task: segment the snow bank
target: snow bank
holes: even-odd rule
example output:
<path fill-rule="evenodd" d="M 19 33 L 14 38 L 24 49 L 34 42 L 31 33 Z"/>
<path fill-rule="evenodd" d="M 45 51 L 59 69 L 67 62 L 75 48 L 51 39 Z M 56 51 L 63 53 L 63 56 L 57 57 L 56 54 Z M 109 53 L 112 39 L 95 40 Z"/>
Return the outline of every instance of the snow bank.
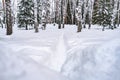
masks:
<path fill-rule="evenodd" d="M 83 48 L 83 49 L 78 47 L 78 48 L 75 49 L 70 52 L 69 53 L 69 54 L 65 63 L 61 71 L 64 75 L 68 76 L 70 79 L 75 80 L 120 80 L 120 75 L 119 77 L 120 71 L 120 61 L 119 63 L 120 59 L 120 39 L 116 39 L 116 40 L 109 41 L 106 43 L 104 43 L 100 45 L 94 45 L 87 47 Z"/>
<path fill-rule="evenodd" d="M 39 64 L 38 64 L 29 58 L 27 57 L 21 56 L 23 55 L 15 54 L 9 47 L 5 46 L 5 43 L 1 42 L 0 43 L 0 80 L 67 80 L 66 78 L 59 73 L 58 73 L 47 68 Z"/>
<path fill-rule="evenodd" d="M 119 29 L 111 30 L 107 30 L 103 32 L 100 29 L 102 28 L 97 28 L 98 26 L 89 30 L 85 29 L 80 33 L 76 33 L 76 28 L 78 27 L 71 25 L 65 25 L 65 29 L 57 29 L 57 25 L 56 27 L 50 24 L 46 26 L 48 27 L 45 31 L 40 30 L 38 34 L 34 33 L 34 30 L 27 30 L 29 31 L 19 29 L 14 27 L 14 32 L 12 36 L 6 36 L 5 33 L 6 30 L 0 28 L 0 80 L 66 80 L 66 77 L 69 79 L 72 80 L 120 80 L 119 73 L 120 75 L 120 62 L 119 64 L 120 56 L 120 39 L 119 35 L 120 33 Z M 67 76 L 65 77 L 61 75 L 61 73 Z M 60 70 L 62 72 L 60 73 L 59 72 Z"/>

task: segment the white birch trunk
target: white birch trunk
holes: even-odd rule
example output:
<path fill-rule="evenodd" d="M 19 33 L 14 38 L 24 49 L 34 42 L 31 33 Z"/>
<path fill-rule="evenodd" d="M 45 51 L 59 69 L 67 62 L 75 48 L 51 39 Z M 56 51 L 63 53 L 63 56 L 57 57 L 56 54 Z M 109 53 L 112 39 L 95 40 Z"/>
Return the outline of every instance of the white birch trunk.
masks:
<path fill-rule="evenodd" d="M 95 0 L 89 0 L 89 4 L 88 2 L 89 6 L 88 5 L 89 9 L 89 29 L 90 29 L 92 22 L 93 11 L 94 1 Z"/>
<path fill-rule="evenodd" d="M 115 26 L 114 23 L 117 13 L 117 4 L 119 0 L 114 0 L 114 3 L 112 15 L 111 25 L 112 25 L 111 29 L 114 29 Z"/>

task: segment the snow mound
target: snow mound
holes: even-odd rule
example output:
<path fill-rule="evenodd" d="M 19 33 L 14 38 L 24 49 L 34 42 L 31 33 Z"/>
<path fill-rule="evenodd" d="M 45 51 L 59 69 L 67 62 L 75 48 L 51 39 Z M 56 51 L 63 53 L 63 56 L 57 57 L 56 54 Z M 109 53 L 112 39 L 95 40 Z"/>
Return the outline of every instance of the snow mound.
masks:
<path fill-rule="evenodd" d="M 37 63 L 30 59 L 25 57 L 25 58 L 19 55 L 20 54 L 15 54 L 9 47 L 5 46 L 4 47 L 4 43 L 0 42 L 0 46 L 1 44 L 0 49 L 0 80 L 68 80 L 65 77 L 60 74 L 45 67 L 41 65 L 38 65 Z"/>
<path fill-rule="evenodd" d="M 92 80 L 120 80 L 120 75 L 119 77 L 120 71 L 120 61 L 119 63 L 120 59 L 120 40 L 118 39 L 110 41 L 109 41 L 106 43 L 105 43 L 98 45 L 94 45 L 87 47 L 86 47 L 83 49 L 79 48 L 79 47 L 75 49 L 70 52 L 69 53 L 66 61 L 63 67 L 62 68 L 61 72 L 65 75 L 69 77 L 72 80 L 89 80 L 87 79 Z"/>

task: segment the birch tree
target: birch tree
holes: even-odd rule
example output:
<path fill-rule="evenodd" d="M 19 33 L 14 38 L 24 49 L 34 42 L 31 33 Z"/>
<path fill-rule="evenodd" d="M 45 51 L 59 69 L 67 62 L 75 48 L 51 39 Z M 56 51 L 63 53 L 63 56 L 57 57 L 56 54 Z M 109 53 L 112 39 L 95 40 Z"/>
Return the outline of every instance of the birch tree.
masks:
<path fill-rule="evenodd" d="M 120 20 L 120 0 L 118 2 L 117 14 L 117 25 L 119 28 Z"/>
<path fill-rule="evenodd" d="M 3 27 L 3 11 L 2 2 L 0 0 L 0 27 L 4 28 Z"/>
<path fill-rule="evenodd" d="M 37 18 L 38 20 L 37 16 L 38 18 L 37 14 L 37 10 L 38 12 L 37 7 L 37 0 L 34 0 L 34 15 L 35 19 L 34 24 L 36 34 L 38 31 L 38 26 L 39 26 L 38 22 Z"/>
<path fill-rule="evenodd" d="M 116 17 L 117 13 L 117 6 L 119 2 L 119 0 L 111 0 L 111 2 L 110 2 L 113 6 L 112 15 L 111 26 L 112 24 L 111 29 L 114 29 L 116 27 L 115 22 Z"/>
<path fill-rule="evenodd" d="M 89 0 L 88 5 L 88 11 L 89 21 L 88 25 L 89 24 L 88 30 L 89 29 L 91 28 L 92 20 L 93 12 L 94 0 Z"/>
<path fill-rule="evenodd" d="M 42 0 L 37 0 L 37 18 L 38 24 L 41 24 L 42 12 Z"/>
<path fill-rule="evenodd" d="M 82 9 L 83 1 L 82 0 L 78 0 L 78 7 L 76 9 L 76 16 L 77 20 L 78 24 L 77 22 L 78 25 L 77 32 L 81 32 L 82 28 Z"/>
<path fill-rule="evenodd" d="M 43 0 L 42 3 L 42 29 L 45 30 L 46 28 L 46 24 L 49 23 L 50 19 L 50 1 L 48 0 Z"/>

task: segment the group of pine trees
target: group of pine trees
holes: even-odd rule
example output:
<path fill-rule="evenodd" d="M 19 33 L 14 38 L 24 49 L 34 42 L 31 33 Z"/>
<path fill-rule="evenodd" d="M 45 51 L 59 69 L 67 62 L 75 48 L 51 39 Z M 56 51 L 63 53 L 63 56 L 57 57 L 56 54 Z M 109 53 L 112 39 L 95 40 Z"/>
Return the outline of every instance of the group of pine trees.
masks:
<path fill-rule="evenodd" d="M 35 32 L 39 32 L 38 31 L 39 24 L 42 24 L 43 28 L 41 29 L 45 29 L 47 23 L 56 23 L 58 24 L 58 28 L 60 29 L 65 27 L 64 24 L 74 24 L 78 25 L 78 29 L 77 32 L 81 32 L 82 28 L 86 28 L 86 24 L 88 24 L 88 28 L 90 29 L 92 24 L 98 24 L 104 27 L 103 28 L 102 30 L 104 30 L 106 26 L 107 27 L 111 29 L 117 28 L 118 25 L 119 27 L 120 21 L 120 0 L 20 0 L 18 3 L 18 10 L 17 19 L 18 27 L 21 28 L 23 27 L 24 28 L 27 30 L 29 29 L 29 26 L 33 26 L 31 27 L 35 28 Z M 6 6 L 6 22 L 11 23 L 12 20 L 8 19 L 11 16 L 8 12 L 7 14 L 7 3 Z M 6 2 L 9 1 L 10 3 L 10 0 L 5 0 Z M 7 24 L 7 25 L 12 26 L 11 24 Z M 10 10 L 8 11 L 9 13 L 10 11 Z M 8 6 L 10 7 L 9 4 Z M 8 15 L 10 16 L 7 16 Z"/>
<path fill-rule="evenodd" d="M 93 22 L 92 20 L 93 24 L 98 24 L 103 26 L 103 31 L 107 25 L 110 29 L 118 28 L 116 27 L 119 26 L 120 22 L 120 0 L 96 0 L 94 6 L 93 17 L 92 15 L 93 19 L 92 17 Z"/>

